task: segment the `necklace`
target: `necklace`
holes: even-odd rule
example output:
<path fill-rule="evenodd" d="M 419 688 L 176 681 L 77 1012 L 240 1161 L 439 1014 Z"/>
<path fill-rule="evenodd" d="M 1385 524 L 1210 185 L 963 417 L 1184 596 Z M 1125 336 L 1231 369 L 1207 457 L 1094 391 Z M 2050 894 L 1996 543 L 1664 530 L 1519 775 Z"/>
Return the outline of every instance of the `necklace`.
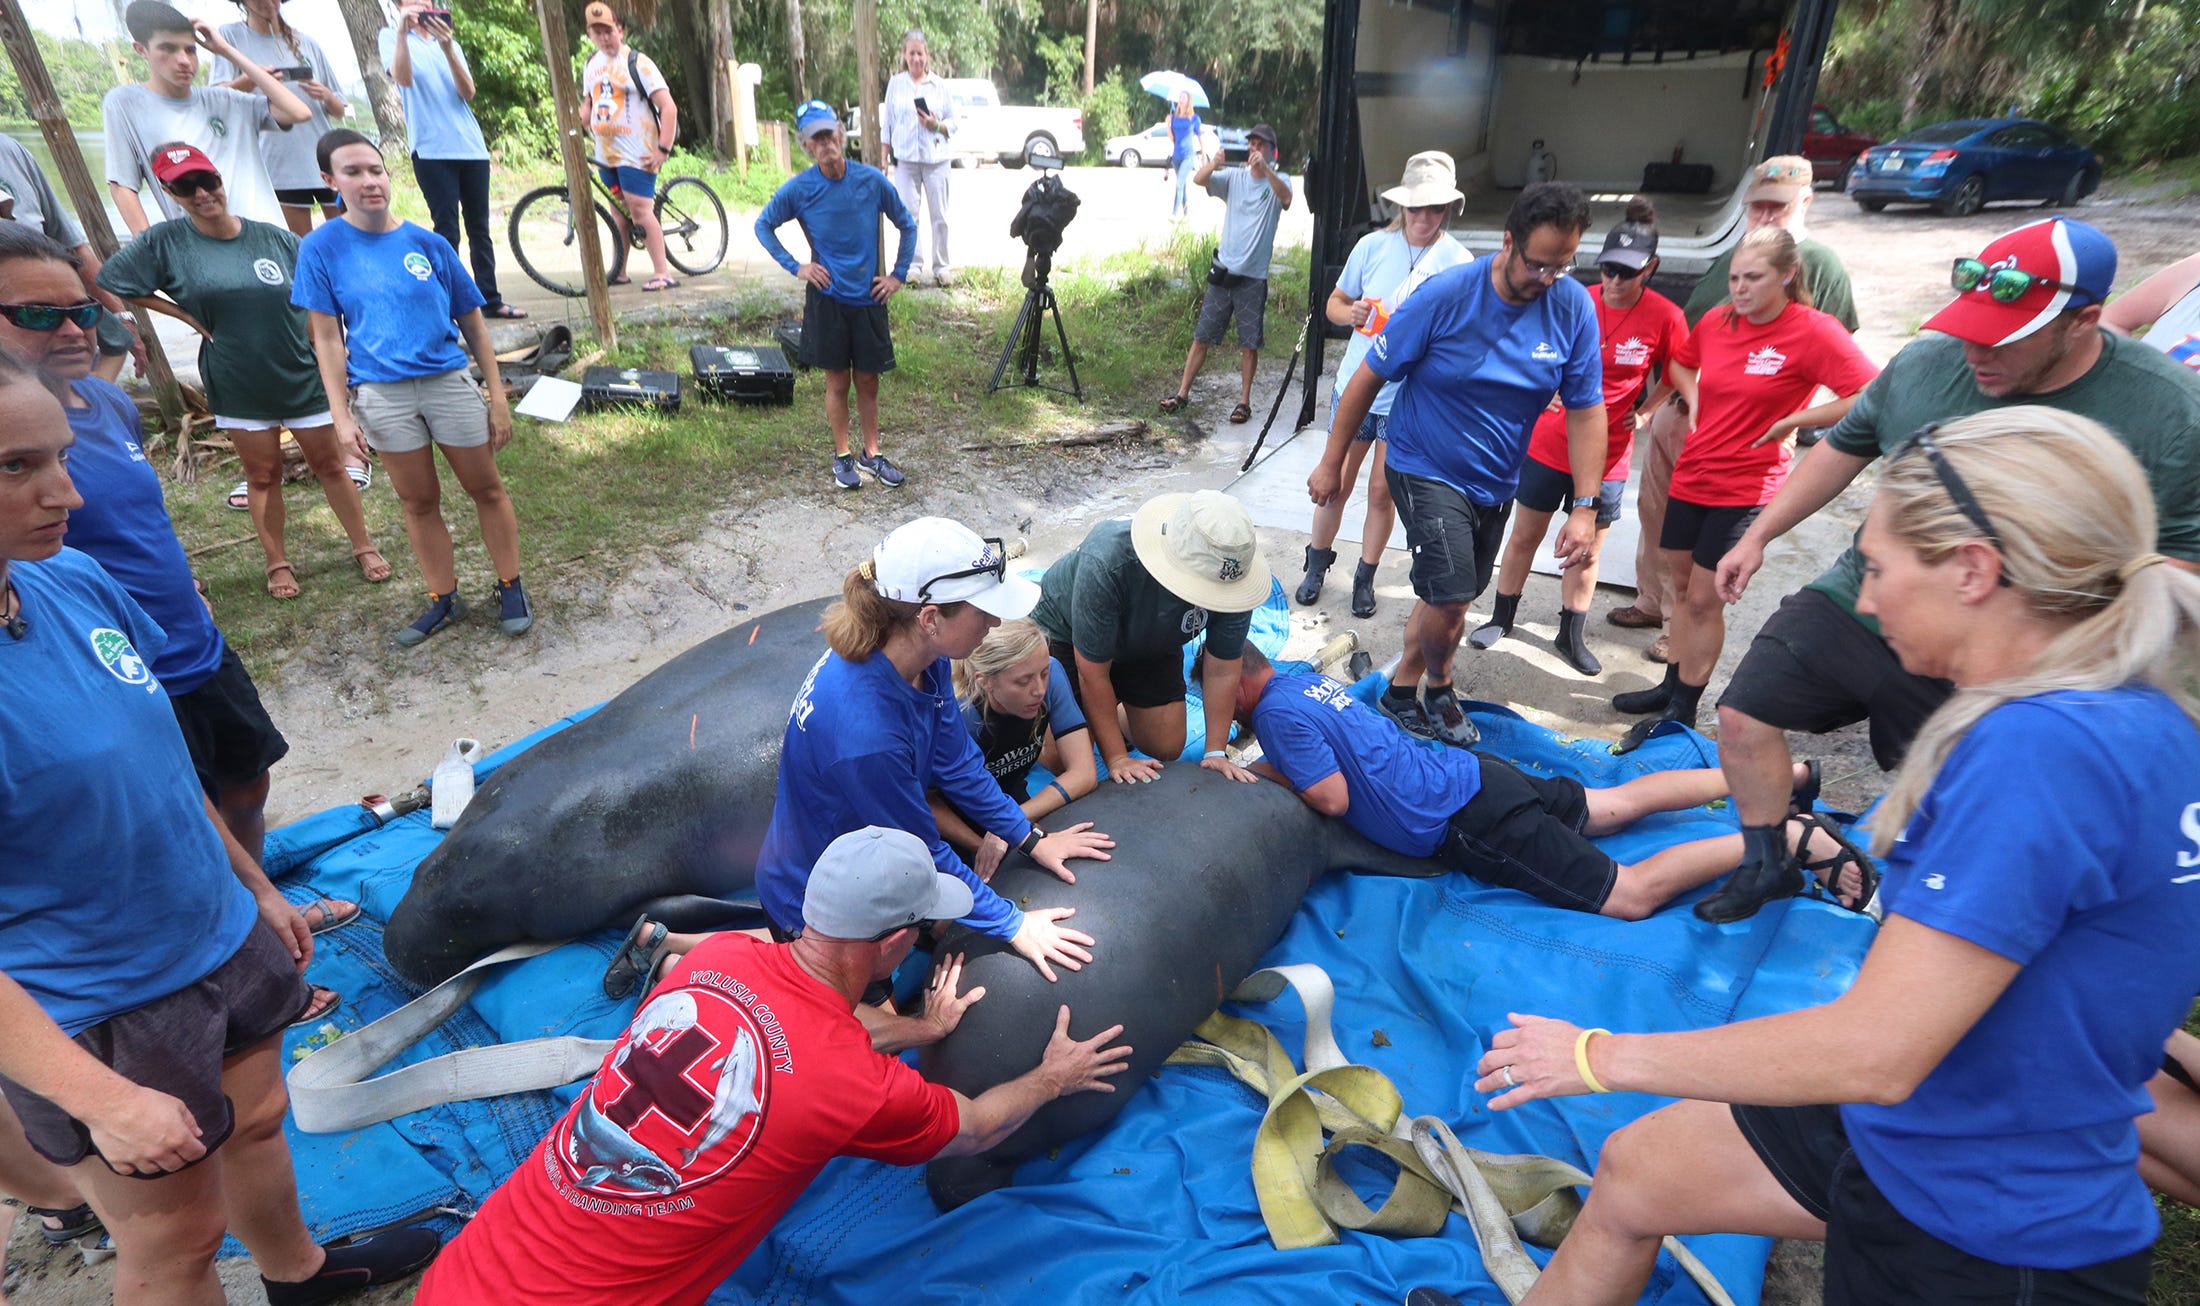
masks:
<path fill-rule="evenodd" d="M 1601 333 L 1600 349 L 1609 347 L 1612 341 L 1632 315 L 1639 308 L 1649 292 L 1646 287 L 1643 294 L 1639 296 L 1634 304 L 1629 306 L 1610 326 Z M 1600 295 L 1599 300 L 1600 307 L 1610 308 L 1609 304 L 1604 302 Z"/>

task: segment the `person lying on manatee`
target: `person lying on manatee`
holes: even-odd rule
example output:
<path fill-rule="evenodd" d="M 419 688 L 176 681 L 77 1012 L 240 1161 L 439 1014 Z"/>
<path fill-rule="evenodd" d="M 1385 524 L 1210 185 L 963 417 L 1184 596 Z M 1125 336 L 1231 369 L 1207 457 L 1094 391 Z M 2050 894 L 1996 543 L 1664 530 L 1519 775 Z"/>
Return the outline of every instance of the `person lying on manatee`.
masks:
<path fill-rule="evenodd" d="M 1485 883 L 1519 889 L 1554 905 L 1626 920 L 1644 919 L 1676 896 L 1731 871 L 1744 852 L 1739 834 L 1692 841 L 1661 850 L 1639 863 L 1623 866 L 1584 837 L 1611 834 L 1653 813 L 1687 809 L 1727 795 L 1725 782 L 1718 768 L 1657 772 L 1609 789 L 1590 789 L 1571 777 L 1533 777 L 1494 757 L 1416 739 L 1384 714 L 1352 697 L 1347 686 L 1319 674 L 1280 674 L 1249 644 L 1236 690 L 1235 716 L 1257 736 L 1264 755 L 1252 770 L 1291 789 L 1314 810 L 1343 819 L 1363 837 L 1402 855 L 1432 857 Z M 1817 783 L 1809 765 L 1796 767 L 1798 813 L 1787 826 L 1802 867 L 1820 876 L 1845 907 L 1862 907 L 1876 877 L 1865 857 L 1826 821 L 1808 811 Z"/>

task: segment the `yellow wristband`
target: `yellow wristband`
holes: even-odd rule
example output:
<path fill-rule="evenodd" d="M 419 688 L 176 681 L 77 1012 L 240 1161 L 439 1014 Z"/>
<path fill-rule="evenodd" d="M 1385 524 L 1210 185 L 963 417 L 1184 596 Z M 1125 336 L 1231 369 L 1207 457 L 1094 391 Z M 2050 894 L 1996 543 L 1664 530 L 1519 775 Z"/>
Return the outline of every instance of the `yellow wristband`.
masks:
<path fill-rule="evenodd" d="M 1608 1035 L 1612 1032 L 1603 1028 L 1593 1028 L 1582 1031 L 1577 1039 L 1574 1050 L 1574 1058 L 1577 1072 L 1581 1080 L 1595 1094 L 1606 1094 L 1612 1091 L 1597 1079 L 1590 1068 L 1588 1054 L 1589 1040 L 1598 1035 Z"/>

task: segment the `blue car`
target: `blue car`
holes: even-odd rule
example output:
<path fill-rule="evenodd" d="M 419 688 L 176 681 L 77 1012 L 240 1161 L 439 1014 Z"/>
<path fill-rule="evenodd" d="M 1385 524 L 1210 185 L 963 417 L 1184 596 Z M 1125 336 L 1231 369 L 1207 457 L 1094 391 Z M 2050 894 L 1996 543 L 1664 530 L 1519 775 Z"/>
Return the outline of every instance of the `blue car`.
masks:
<path fill-rule="evenodd" d="M 2011 200 L 2045 201 L 2062 206 L 2074 204 L 2097 188 L 2101 176 L 2098 156 L 2051 125 L 2025 118 L 1955 119 L 1927 126 L 1868 149 L 1856 159 L 1849 176 L 1848 193 L 1861 208 L 1876 213 L 1891 203 L 1922 203 L 1950 216 L 1970 216 L 1989 202 Z"/>

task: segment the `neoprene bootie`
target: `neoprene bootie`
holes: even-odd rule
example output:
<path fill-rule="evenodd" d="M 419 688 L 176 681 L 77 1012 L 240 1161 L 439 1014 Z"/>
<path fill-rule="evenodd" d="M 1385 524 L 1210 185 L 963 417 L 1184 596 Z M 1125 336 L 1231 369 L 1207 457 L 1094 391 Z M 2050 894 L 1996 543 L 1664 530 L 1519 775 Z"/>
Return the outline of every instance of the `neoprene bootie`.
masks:
<path fill-rule="evenodd" d="M 1308 544 L 1305 549 L 1305 573 L 1295 592 L 1295 599 L 1301 606 L 1309 606 L 1318 601 L 1323 587 L 1327 570 L 1336 561 L 1335 549 L 1318 549 Z"/>
<path fill-rule="evenodd" d="M 1488 650 L 1512 630 L 1521 596 L 1498 593 L 1495 597 L 1492 617 L 1490 621 L 1474 630 L 1469 637 L 1469 643 L 1478 650 Z"/>
<path fill-rule="evenodd" d="M 1677 664 L 1668 663 L 1661 684 L 1645 689 L 1620 693 L 1613 697 L 1612 704 L 1617 711 L 1632 715 L 1639 715 L 1662 712 L 1670 702 L 1674 688 L 1680 682 Z"/>
<path fill-rule="evenodd" d="M 1356 565 L 1352 587 L 1351 612 L 1355 617 L 1364 618 L 1372 616 L 1376 610 L 1376 601 L 1373 584 L 1377 569 L 1376 565 L 1361 560 Z"/>
<path fill-rule="evenodd" d="M 1708 922 L 1722 924 L 1747 919 L 1773 899 L 1798 895 L 1804 887 L 1803 874 L 1789 850 L 1784 825 L 1767 826 L 1744 826 L 1742 832 L 1745 842 L 1744 859 L 1720 888 L 1694 905 L 1695 915 Z"/>
<path fill-rule="evenodd" d="M 1691 727 L 1695 726 L 1701 697 L 1708 685 L 1691 685 L 1679 680 L 1677 671 L 1669 667 L 1669 678 L 1667 686 L 1668 700 L 1664 710 L 1656 716 L 1636 722 L 1611 750 L 1616 756 L 1630 753 L 1647 741 L 1660 725 L 1668 721 L 1676 721 Z"/>
<path fill-rule="evenodd" d="M 1554 645 L 1558 652 L 1574 669 L 1587 676 L 1598 676 L 1602 669 L 1601 662 L 1586 644 L 1585 629 L 1587 613 L 1562 608 L 1559 618 L 1559 629 Z"/>

